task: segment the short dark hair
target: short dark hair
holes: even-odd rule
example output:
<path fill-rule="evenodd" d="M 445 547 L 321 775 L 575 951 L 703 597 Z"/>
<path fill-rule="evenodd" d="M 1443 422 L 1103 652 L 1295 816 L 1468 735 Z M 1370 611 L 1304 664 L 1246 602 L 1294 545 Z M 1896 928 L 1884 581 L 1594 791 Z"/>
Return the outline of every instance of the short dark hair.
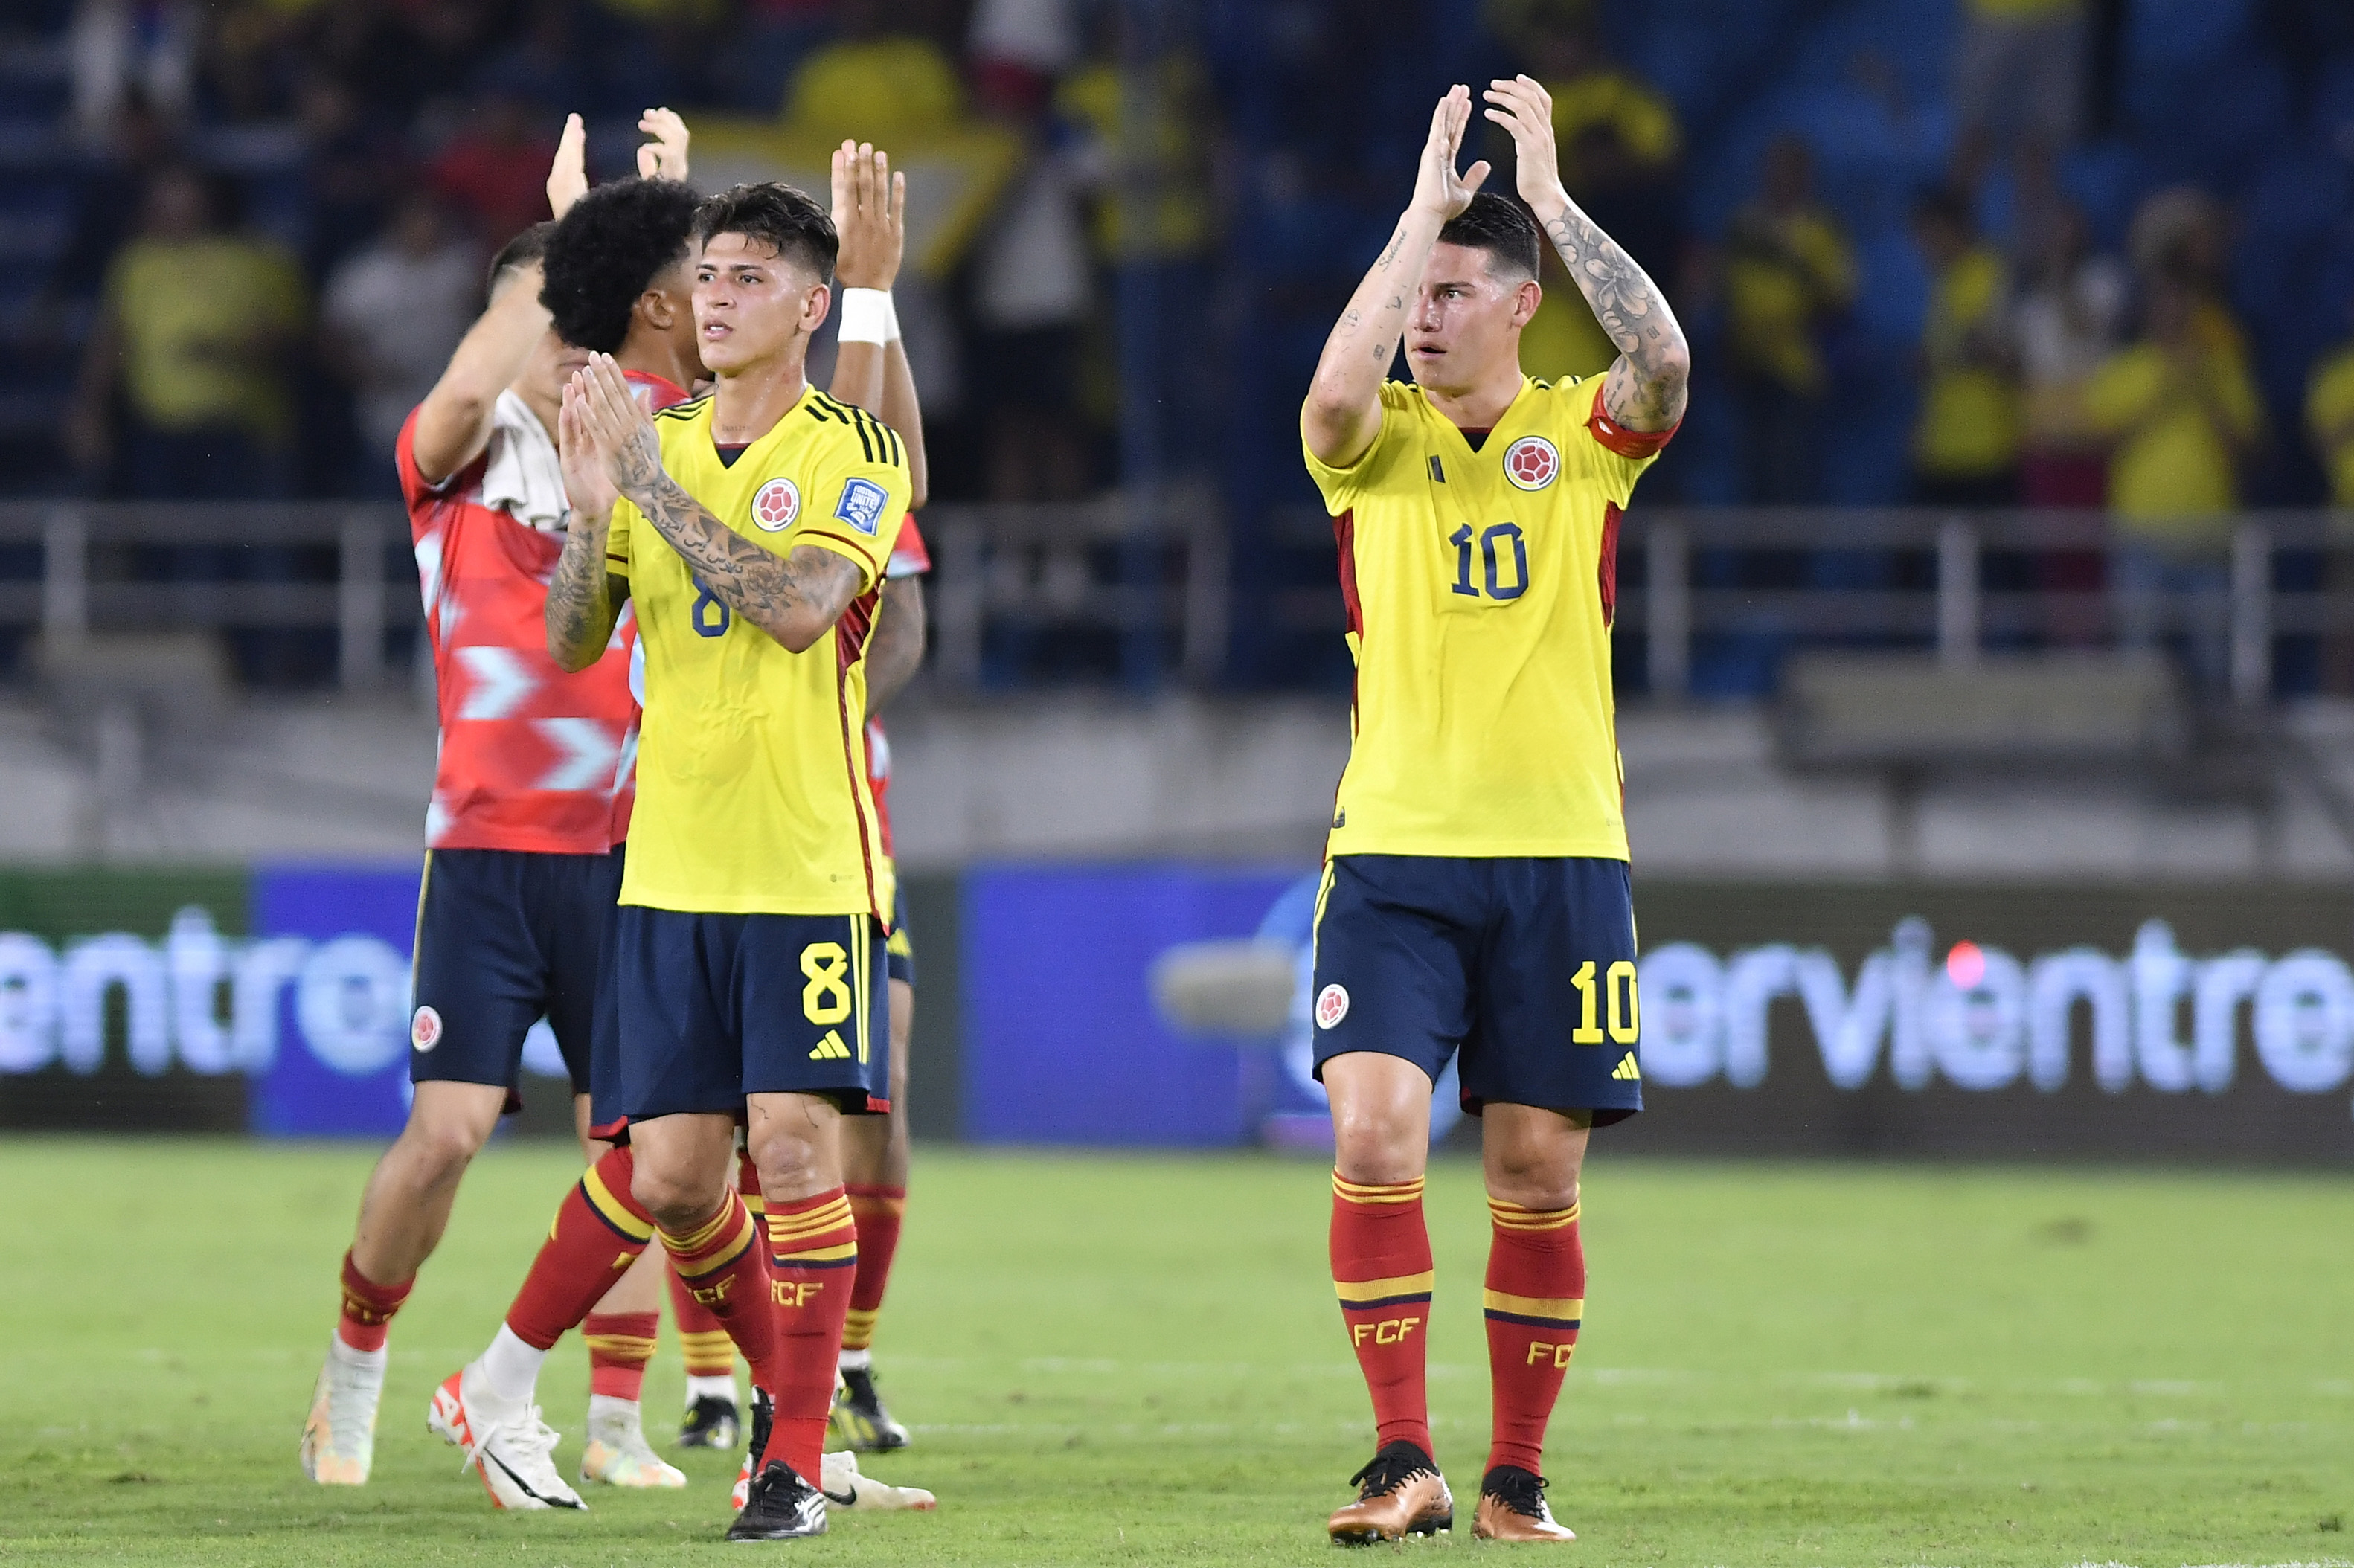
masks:
<path fill-rule="evenodd" d="M 487 277 L 487 288 L 494 293 L 508 271 L 520 270 L 544 259 L 548 238 L 556 227 L 554 220 L 542 220 L 519 233 L 502 247 L 492 261 Z"/>
<path fill-rule="evenodd" d="M 1540 275 L 1541 242 L 1538 227 L 1530 212 L 1518 203 L 1493 192 L 1475 192 L 1466 208 L 1444 225 L 1437 237 L 1438 242 L 1487 251 L 1492 266 L 1533 281 Z"/>
<path fill-rule="evenodd" d="M 824 282 L 831 283 L 839 249 L 838 236 L 829 215 L 818 202 L 799 189 L 777 181 L 737 185 L 705 199 L 695 214 L 695 238 L 702 245 L 721 233 L 737 233 L 770 244 L 780 258 L 806 266 Z"/>
<path fill-rule="evenodd" d="M 601 185 L 583 196 L 555 225 L 546 242 L 540 302 L 551 313 L 553 328 L 566 344 L 596 352 L 617 353 L 627 336 L 635 303 L 661 272 L 687 252 L 700 198 L 689 185 L 676 180 L 631 177 Z"/>

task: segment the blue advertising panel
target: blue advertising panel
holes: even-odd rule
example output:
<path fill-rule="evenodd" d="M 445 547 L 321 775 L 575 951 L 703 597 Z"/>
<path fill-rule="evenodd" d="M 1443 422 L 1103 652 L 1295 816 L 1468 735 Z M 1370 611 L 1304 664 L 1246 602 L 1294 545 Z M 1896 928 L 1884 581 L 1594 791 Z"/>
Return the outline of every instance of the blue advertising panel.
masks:
<path fill-rule="evenodd" d="M 252 939 L 236 960 L 237 1018 L 251 1036 L 243 1043 L 243 1059 L 257 1077 L 251 1106 L 254 1130 L 278 1136 L 397 1135 L 405 1121 L 409 1096 L 407 1070 L 410 972 L 419 871 L 412 865 L 361 867 L 261 866 L 255 873 L 251 902 Z"/>
<path fill-rule="evenodd" d="M 1149 865 L 1108 867 L 986 866 L 969 873 L 963 892 L 964 1133 L 972 1141 L 1108 1146 L 1219 1146 L 1255 1139 L 1252 1060 L 1265 1062 L 1266 1050 L 1183 1039 L 1168 1030 L 1151 1005 L 1148 979 L 1152 963 L 1165 949 L 1186 941 L 1249 938 L 1300 874 L 1298 869 Z"/>

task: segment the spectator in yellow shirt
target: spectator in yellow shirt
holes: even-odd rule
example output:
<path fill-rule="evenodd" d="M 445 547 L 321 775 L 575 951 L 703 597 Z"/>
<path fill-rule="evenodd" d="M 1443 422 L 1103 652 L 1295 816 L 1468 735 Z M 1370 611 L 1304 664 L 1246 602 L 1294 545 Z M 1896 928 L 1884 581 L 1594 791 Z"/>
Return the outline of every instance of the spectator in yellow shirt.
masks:
<path fill-rule="evenodd" d="M 2309 383 L 2305 418 L 2312 447 L 2328 480 L 2330 504 L 2341 512 L 2354 513 L 2354 344 L 2345 344 L 2317 366 Z M 2354 694 L 2354 637 L 2339 631 L 2324 637 L 2322 671 L 2325 688 L 2339 695 Z M 2339 548 L 2329 551 L 2326 587 L 2343 603 L 2354 601 L 2354 551 Z"/>
<path fill-rule="evenodd" d="M 1767 150 L 1759 196 L 1736 215 L 1725 240 L 1722 268 L 1728 364 L 1742 420 L 1745 500 L 1757 504 L 1791 504 L 1818 500 L 1816 471 L 1821 448 L 1819 416 L 1828 384 L 1821 338 L 1825 329 L 1853 300 L 1857 281 L 1853 255 L 1841 228 L 1813 195 L 1811 154 L 1803 141 L 1785 137 Z"/>
<path fill-rule="evenodd" d="M 2215 345 L 2200 328 L 2197 293 L 2190 282 L 2171 271 L 2149 280 L 2143 339 L 2106 360 L 2085 391 L 2089 420 L 2110 445 L 2109 503 L 2119 540 L 2111 572 L 2119 599 L 2121 640 L 2132 647 L 2157 643 L 2168 599 L 2179 602 L 2174 619 L 2188 627 L 2191 669 L 2210 687 L 2221 684 L 2225 664 L 2228 570 L 2225 556 L 2238 496 L 2238 467 L 2263 433 L 2263 407 L 2242 358 Z"/>
<path fill-rule="evenodd" d="M 1914 498 L 1923 504 L 1999 506 L 2017 503 L 2021 437 L 2020 397 L 2009 325 L 2010 277 L 2001 256 L 1978 238 L 1967 196 L 1956 189 L 1943 187 L 1926 193 L 1914 204 L 1914 234 L 1932 273 L 1932 290 L 1922 344 L 1923 392 L 1913 450 Z"/>
<path fill-rule="evenodd" d="M 195 170 L 171 167 L 154 177 L 143 201 L 143 232 L 114 257 L 102 288 L 100 323 L 90 341 L 69 423 L 69 440 L 85 469 L 102 470 L 120 453 L 130 494 L 153 499 L 237 499 L 264 497 L 282 491 L 293 420 L 287 370 L 307 315 L 306 290 L 293 259 L 266 241 L 226 231 L 219 220 L 220 197 Z"/>
<path fill-rule="evenodd" d="M 850 0 L 841 7 L 838 38 L 810 54 L 795 73 L 787 91 L 783 115 L 790 125 L 822 143 L 851 137 L 898 146 L 960 125 L 966 119 L 966 100 L 954 66 L 938 45 L 916 33 L 893 27 L 890 10 L 877 0 Z"/>
<path fill-rule="evenodd" d="M 2354 343 L 2341 346 L 2316 366 L 2309 381 L 2305 416 L 2313 450 L 2327 479 L 2331 506 L 2354 512 Z"/>

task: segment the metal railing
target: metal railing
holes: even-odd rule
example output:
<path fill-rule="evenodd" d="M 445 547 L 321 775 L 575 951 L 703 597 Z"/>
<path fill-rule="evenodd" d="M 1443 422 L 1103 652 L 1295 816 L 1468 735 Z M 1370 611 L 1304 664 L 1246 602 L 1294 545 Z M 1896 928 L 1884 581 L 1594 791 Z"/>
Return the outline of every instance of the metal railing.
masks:
<path fill-rule="evenodd" d="M 2151 629 L 2163 634 L 2193 631 L 2209 607 L 2220 622 L 2229 692 L 2243 704 L 2269 695 L 2279 638 L 2354 633 L 2354 595 L 2332 589 L 2325 568 L 2296 588 L 2280 583 L 2282 558 L 2301 556 L 2317 568 L 2331 553 L 2354 553 L 2354 514 L 2260 511 L 2208 520 L 2197 532 L 2204 546 L 2165 548 L 2094 512 L 1660 509 L 1630 514 L 1621 559 L 1638 558 L 1642 592 L 1621 598 L 1617 630 L 1641 636 L 1653 694 L 1677 696 L 1689 685 L 1692 639 L 1706 632 L 1763 632 L 1817 641 L 1840 639 L 1926 642 L 1949 667 L 1967 667 L 1988 647 L 2126 641 L 2135 590 L 2117 582 L 2117 564 L 2132 551 L 2151 551 L 2176 563 L 2203 563 L 2217 576 L 2220 604 L 2204 608 L 2179 589 L 2148 595 Z M 1909 557 L 1929 567 L 1915 585 L 1787 588 L 1697 587 L 1693 564 L 1702 552 L 1846 554 L 1893 566 Z M 2010 567 L 1997 579 L 2014 583 L 2070 555 L 2099 561 L 2098 587 L 1987 586 L 1990 561 L 2000 558 Z"/>
<path fill-rule="evenodd" d="M 93 632 L 173 630 L 333 628 L 336 634 L 338 683 L 346 690 L 367 690 L 387 682 L 387 631 L 419 620 L 421 613 L 414 572 L 396 567 L 394 556 L 408 557 L 409 535 L 402 509 L 380 504 L 256 503 L 97 503 L 59 502 L 0 503 L 0 626 L 37 627 L 45 638 L 66 642 Z M 11 576 L 5 557 L 38 551 L 37 573 Z"/>
<path fill-rule="evenodd" d="M 1696 642 L 1710 637 L 1744 636 L 1787 646 L 1853 643 L 1934 648 L 1947 665 L 1967 666 L 1989 648 L 2119 643 L 2131 595 L 2116 586 L 2115 564 L 2137 541 L 2100 513 L 1909 509 L 1645 508 L 1639 504 L 1626 516 L 1618 546 L 1619 588 L 1614 627 L 1622 658 L 1638 650 L 1650 695 L 1673 699 L 1690 690 Z M 2354 559 L 2354 513 L 2267 510 L 2211 520 L 2202 531 L 2215 541 L 2203 556 L 2222 577 L 2220 606 L 2199 606 L 2180 593 L 2157 595 L 2152 618 L 2162 634 L 2189 630 L 2209 609 L 2221 614 L 2232 694 L 2247 703 L 2269 694 L 2280 639 L 2354 633 L 2354 595 L 2330 588 L 2326 558 Z M 1339 633 L 1343 619 L 1337 589 L 1288 588 L 1270 597 L 1273 620 L 1291 630 Z M 1274 536 L 1298 551 L 1331 552 L 1331 522 L 1316 508 L 1292 508 L 1272 519 Z M 2091 587 L 2032 586 L 2044 563 L 2067 555 L 2094 563 Z M 2284 584 L 2283 560 L 2303 556 L 2306 582 Z M 1840 570 L 1809 571 L 1808 562 L 1840 561 Z M 1784 586 L 1746 586 L 1744 576 Z"/>
<path fill-rule="evenodd" d="M 2131 540 L 2097 514 L 1802 509 L 1638 509 L 1624 523 L 1616 630 L 1624 652 L 1639 646 L 1651 694 L 1670 698 L 1689 689 L 1697 641 L 1727 633 L 1810 644 L 1853 642 L 1933 647 L 1947 663 L 1966 666 L 1989 647 L 2117 641 L 2125 596 L 2113 587 L 2032 587 L 2033 561 L 2075 552 L 2111 563 Z M 395 505 L 323 503 L 194 504 L 0 503 L 0 623 L 69 640 L 90 632 L 228 628 L 333 628 L 342 686 L 368 689 L 391 680 L 388 631 L 418 623 L 419 609 L 405 516 Z M 1120 649 L 1119 670 L 1135 684 L 1170 677 L 1209 686 L 1224 674 L 1235 600 L 1225 525 L 1209 504 L 1172 501 L 1150 515 L 1114 500 L 1060 506 L 935 505 L 922 518 L 937 556 L 932 590 L 937 679 L 955 690 L 989 681 L 991 646 L 1008 634 L 1062 629 L 1102 633 Z M 2251 703 L 2268 694 L 2280 639 L 2354 633 L 2354 594 L 2331 588 L 2323 559 L 2354 556 L 2354 514 L 2267 511 L 2217 521 L 2213 551 L 2232 694 Z M 1253 610 L 1294 633 L 1339 633 L 1343 617 L 1337 584 L 1262 592 Z M 1331 523 L 1310 508 L 1270 517 L 1270 537 L 1307 554 L 1298 581 L 1329 571 Z M 1813 574 L 1820 586 L 1714 586 L 1714 579 L 1773 560 L 1844 559 L 1851 569 Z M 2181 630 L 2204 613 L 2178 596 L 2159 606 L 2160 625 Z M 2280 566 L 2297 556 L 2315 566 L 2301 576 Z M 1763 576 L 1807 579 L 1804 567 Z"/>
<path fill-rule="evenodd" d="M 1131 683 L 1150 683 L 1166 643 L 1183 679 L 1197 685 L 1214 683 L 1225 662 L 1230 601 L 1225 531 L 1212 506 L 1174 501 L 1148 514 L 1111 500 L 1055 506 L 938 505 L 925 510 L 921 524 L 934 549 L 937 573 L 930 595 L 937 675 L 956 688 L 981 685 L 991 631 L 1070 629 L 1110 633 L 1120 643 L 1120 668 Z"/>

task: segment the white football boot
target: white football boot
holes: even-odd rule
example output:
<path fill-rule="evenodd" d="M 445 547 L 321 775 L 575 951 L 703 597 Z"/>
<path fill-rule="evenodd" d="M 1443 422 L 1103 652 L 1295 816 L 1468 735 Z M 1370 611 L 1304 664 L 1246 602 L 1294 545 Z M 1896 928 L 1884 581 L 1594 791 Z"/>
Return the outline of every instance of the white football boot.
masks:
<path fill-rule="evenodd" d="M 373 1443 L 387 1362 L 386 1351 L 354 1351 L 337 1340 L 333 1342 L 315 1385 L 313 1404 L 302 1432 L 299 1452 L 303 1471 L 310 1479 L 320 1484 L 355 1486 L 366 1484 L 372 1466 Z"/>
<path fill-rule="evenodd" d="M 643 1436 L 640 1404 L 610 1396 L 591 1395 L 587 1438 L 579 1470 L 583 1481 L 639 1489 L 675 1489 L 687 1485 L 685 1474 L 659 1458 Z"/>
<path fill-rule="evenodd" d="M 511 1510 L 586 1509 L 586 1503 L 560 1476 L 551 1457 L 561 1435 L 545 1424 L 537 1404 L 504 1405 L 487 1396 L 472 1364 L 446 1379 L 435 1391 L 429 1411 L 429 1429 L 467 1453 L 464 1467 L 474 1468 L 495 1507 Z"/>
<path fill-rule="evenodd" d="M 847 1450 L 823 1454 L 822 1489 L 830 1507 L 854 1511 L 936 1510 L 938 1502 L 934 1494 L 923 1489 L 895 1486 L 860 1473 L 856 1454 Z"/>

